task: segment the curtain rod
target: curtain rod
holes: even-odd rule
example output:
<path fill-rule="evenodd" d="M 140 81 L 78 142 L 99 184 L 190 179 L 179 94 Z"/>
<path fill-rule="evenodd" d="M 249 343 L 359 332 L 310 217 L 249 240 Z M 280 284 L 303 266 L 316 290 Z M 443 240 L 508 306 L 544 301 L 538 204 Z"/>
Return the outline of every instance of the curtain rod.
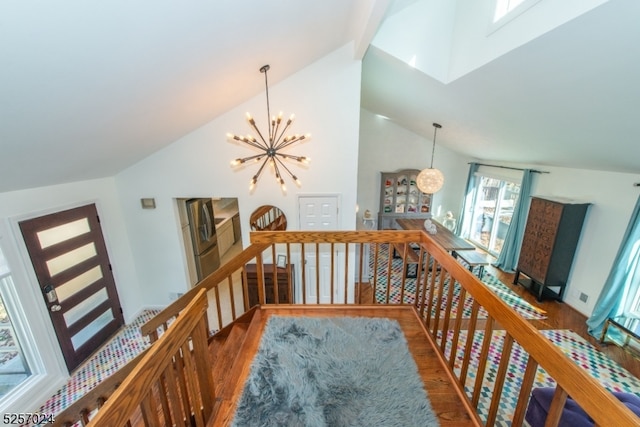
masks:
<path fill-rule="evenodd" d="M 499 168 L 500 168 L 523 171 L 527 169 L 504 166 L 495 165 L 480 163 L 475 163 L 480 166 L 485 166 Z M 536 170 L 532 169 L 531 171 L 535 173 L 549 173 L 551 172 Z M 639 186 L 640 186 L 640 183 L 635 184 Z"/>

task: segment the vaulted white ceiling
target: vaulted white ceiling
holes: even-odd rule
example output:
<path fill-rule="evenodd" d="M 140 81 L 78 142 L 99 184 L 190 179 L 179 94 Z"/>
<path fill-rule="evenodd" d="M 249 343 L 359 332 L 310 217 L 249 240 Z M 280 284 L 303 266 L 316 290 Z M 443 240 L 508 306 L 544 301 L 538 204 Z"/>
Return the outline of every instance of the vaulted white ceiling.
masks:
<path fill-rule="evenodd" d="M 100 2 L 65 0 L 50 2 L 26 0 L 0 2 L 0 192 L 114 175 L 264 90 L 264 82 L 258 70 L 263 64 L 270 64 L 269 83 L 274 84 L 352 40 L 368 42 L 376 27 L 375 17 L 384 13 L 387 0 L 333 0 L 311 1 L 289 0 L 196 0 L 185 2 L 170 0 L 112 0 Z M 373 31 L 368 24 L 371 18 L 374 22 Z"/>
<path fill-rule="evenodd" d="M 269 80 L 272 85 L 354 39 L 357 52 L 363 53 L 377 26 L 379 13 L 390 3 L 385 0 L 233 0 L 176 2 L 171 0 L 113 0 L 99 3 L 67 0 L 44 2 L 25 0 L 0 4 L 0 192 L 114 175 L 265 89 L 261 78 L 256 78 L 260 65 L 270 63 Z M 363 62 L 363 107 L 387 117 L 430 140 L 433 120 L 445 126 L 438 134 L 438 144 L 480 159 L 533 163 L 640 173 L 640 145 L 635 141 L 640 131 L 636 110 L 640 100 L 640 24 L 640 2 L 633 0 L 612 0 L 446 84 L 415 69 L 381 49 L 371 46 Z M 392 3 L 388 13 L 395 14 L 416 0 L 402 0 Z"/>
<path fill-rule="evenodd" d="M 410 66 L 390 53 L 372 46 L 364 60 L 363 70 L 362 107 L 384 116 L 426 138 L 430 141 L 433 137 L 432 122 L 440 122 L 444 127 L 437 133 L 437 144 L 482 160 L 527 163 L 620 172 L 640 173 L 640 122 L 638 112 L 640 94 L 640 2 L 633 0 L 611 0 L 446 83 Z"/>

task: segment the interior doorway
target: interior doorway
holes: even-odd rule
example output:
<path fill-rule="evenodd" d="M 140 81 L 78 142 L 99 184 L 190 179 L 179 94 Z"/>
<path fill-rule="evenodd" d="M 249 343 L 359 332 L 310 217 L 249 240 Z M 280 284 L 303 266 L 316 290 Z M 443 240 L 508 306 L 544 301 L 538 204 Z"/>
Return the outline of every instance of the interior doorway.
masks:
<path fill-rule="evenodd" d="M 123 316 L 95 203 L 81 207 L 67 210 L 20 222 L 19 225 L 50 317 L 68 369 L 71 371 L 77 367 L 124 324 Z"/>
<path fill-rule="evenodd" d="M 328 303 L 340 300 L 344 298 L 342 287 L 337 287 L 333 296 L 331 294 L 331 271 L 332 261 L 328 251 L 320 251 L 320 256 L 316 257 L 315 245 L 305 245 L 305 257 L 302 261 L 305 269 L 305 276 L 307 280 L 306 293 L 305 297 L 308 302 Z M 298 196 L 298 211 L 300 230 L 305 231 L 330 231 L 339 229 L 338 204 L 338 196 L 333 194 L 328 196 Z M 344 277 L 344 271 L 339 270 L 344 267 L 344 250 L 337 249 L 338 255 L 337 267 L 333 275 L 333 282 L 337 281 L 339 277 Z M 315 286 L 318 277 L 319 286 Z"/>

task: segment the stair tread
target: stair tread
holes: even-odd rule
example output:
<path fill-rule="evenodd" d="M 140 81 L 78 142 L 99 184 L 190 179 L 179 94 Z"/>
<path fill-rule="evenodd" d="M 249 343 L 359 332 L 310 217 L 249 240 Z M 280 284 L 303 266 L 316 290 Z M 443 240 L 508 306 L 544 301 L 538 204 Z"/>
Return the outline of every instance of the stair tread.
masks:
<path fill-rule="evenodd" d="M 216 386 L 216 395 L 218 395 L 219 389 L 226 379 L 244 341 L 249 324 L 240 324 L 234 325 L 228 336 L 220 339 L 214 339 L 210 345 L 210 355 L 212 363 L 213 379 Z"/>
<path fill-rule="evenodd" d="M 231 420 L 234 414 L 234 410 L 237 402 L 231 399 L 235 396 L 240 395 L 246 378 L 248 375 L 253 357 L 246 357 L 234 357 L 233 362 L 229 369 L 225 380 L 216 391 L 218 410 L 216 414 L 211 420 L 214 423 L 208 425 L 227 425 Z M 245 338 L 237 354 L 248 355 L 254 355 L 258 348 L 260 342 L 263 326 L 261 310 L 257 310 L 251 322 L 245 332 Z"/>

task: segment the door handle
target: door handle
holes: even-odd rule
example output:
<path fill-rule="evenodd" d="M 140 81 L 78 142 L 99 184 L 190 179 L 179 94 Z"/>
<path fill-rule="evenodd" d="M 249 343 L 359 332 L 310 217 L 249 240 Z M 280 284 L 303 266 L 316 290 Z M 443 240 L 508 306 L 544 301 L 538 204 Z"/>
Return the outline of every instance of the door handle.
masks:
<path fill-rule="evenodd" d="M 57 294 L 53 285 L 49 284 L 44 287 L 43 290 L 45 294 L 46 300 L 47 298 L 48 303 L 53 304 L 51 303 L 56 303 L 58 300 Z"/>

